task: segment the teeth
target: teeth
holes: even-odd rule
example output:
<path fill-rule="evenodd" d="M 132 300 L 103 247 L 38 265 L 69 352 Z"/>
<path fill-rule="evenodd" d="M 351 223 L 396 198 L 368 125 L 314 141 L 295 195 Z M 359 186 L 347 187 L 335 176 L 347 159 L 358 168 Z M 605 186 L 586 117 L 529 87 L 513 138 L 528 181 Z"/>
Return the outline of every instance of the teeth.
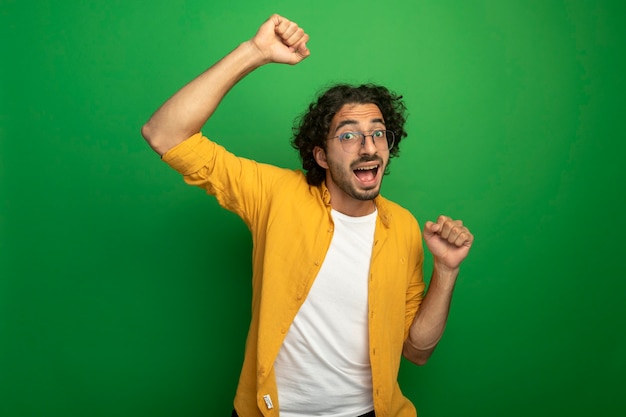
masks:
<path fill-rule="evenodd" d="M 372 166 L 370 167 L 362 167 L 355 169 L 358 170 L 372 170 L 377 168 L 379 166 Z"/>

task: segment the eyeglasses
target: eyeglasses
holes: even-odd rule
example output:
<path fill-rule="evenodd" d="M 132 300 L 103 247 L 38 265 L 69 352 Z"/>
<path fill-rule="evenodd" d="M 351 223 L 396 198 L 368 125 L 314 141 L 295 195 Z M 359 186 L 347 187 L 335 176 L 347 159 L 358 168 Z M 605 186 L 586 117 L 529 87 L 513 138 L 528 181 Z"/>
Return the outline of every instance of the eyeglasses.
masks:
<path fill-rule="evenodd" d="M 389 130 L 373 130 L 370 135 L 362 132 L 346 132 L 334 137 L 328 139 L 332 139 L 338 138 L 344 151 L 348 153 L 358 153 L 359 151 L 365 144 L 366 137 L 370 136 L 376 148 L 381 151 L 391 150 L 394 144 L 395 136 L 393 131 Z"/>

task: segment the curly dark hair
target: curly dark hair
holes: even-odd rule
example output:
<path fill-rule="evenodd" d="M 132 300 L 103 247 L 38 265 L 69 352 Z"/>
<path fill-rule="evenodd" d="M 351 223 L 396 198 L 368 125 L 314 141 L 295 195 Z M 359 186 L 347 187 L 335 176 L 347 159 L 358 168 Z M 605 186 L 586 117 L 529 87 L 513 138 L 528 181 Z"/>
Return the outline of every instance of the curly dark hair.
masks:
<path fill-rule="evenodd" d="M 292 147 L 298 150 L 308 183 L 315 186 L 319 185 L 325 180 L 326 170 L 317 164 L 313 156 L 313 149 L 318 146 L 325 150 L 327 137 L 333 117 L 345 104 L 377 104 L 382 114 L 387 128 L 395 133 L 394 147 L 390 150 L 390 159 L 399 155 L 401 140 L 407 136 L 404 126 L 406 119 L 406 107 L 403 101 L 403 97 L 392 92 L 385 87 L 372 84 L 363 84 L 358 86 L 347 84 L 338 84 L 329 88 L 310 104 L 307 111 L 295 120 L 292 130 L 293 132 Z"/>

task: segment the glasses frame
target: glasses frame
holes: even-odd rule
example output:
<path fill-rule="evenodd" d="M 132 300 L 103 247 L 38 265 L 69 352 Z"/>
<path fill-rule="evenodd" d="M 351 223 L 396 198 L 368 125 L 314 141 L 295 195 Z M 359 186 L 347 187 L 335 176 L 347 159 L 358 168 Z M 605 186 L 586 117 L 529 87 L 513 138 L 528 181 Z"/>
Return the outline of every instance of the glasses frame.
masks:
<path fill-rule="evenodd" d="M 393 147 L 395 143 L 395 132 L 387 129 L 373 129 L 368 135 L 364 132 L 352 131 L 345 132 L 337 136 L 330 137 L 329 139 L 339 139 L 342 148 L 346 153 L 355 154 L 364 146 L 367 137 L 371 137 L 375 148 L 380 151 L 390 151 Z M 385 132 L 387 147 L 383 149 L 380 148 L 378 144 L 382 142 L 375 141 L 374 135 L 379 132 Z M 347 142 L 344 138 L 347 134 L 352 134 L 361 137 L 360 147 L 357 147 L 358 140 L 354 142 Z M 354 149 L 346 149 L 346 146 L 354 146 Z"/>

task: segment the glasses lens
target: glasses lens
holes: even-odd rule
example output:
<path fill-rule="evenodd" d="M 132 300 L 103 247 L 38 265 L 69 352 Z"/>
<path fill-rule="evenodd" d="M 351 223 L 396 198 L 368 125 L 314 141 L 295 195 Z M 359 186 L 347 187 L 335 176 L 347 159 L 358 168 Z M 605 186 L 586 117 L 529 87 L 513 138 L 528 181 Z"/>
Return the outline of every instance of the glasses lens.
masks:
<path fill-rule="evenodd" d="M 369 137 L 371 137 L 372 141 L 377 149 L 382 151 L 389 150 L 393 147 L 395 137 L 394 132 L 387 130 L 377 130 L 368 135 L 361 132 L 348 132 L 338 136 L 342 147 L 345 152 L 352 153 L 358 153 L 361 148 Z"/>
<path fill-rule="evenodd" d="M 389 140 L 391 135 L 391 142 L 393 145 L 393 132 L 385 130 L 376 130 L 378 131 L 373 131 L 371 135 L 374 142 L 377 148 L 384 151 L 389 149 Z"/>
<path fill-rule="evenodd" d="M 359 149 L 363 141 L 363 134 L 358 132 L 346 132 L 339 136 L 340 142 L 344 151 L 350 153 L 358 152 L 358 148 Z"/>
<path fill-rule="evenodd" d="M 386 140 L 387 150 L 391 150 L 393 147 L 395 140 L 395 136 L 393 131 L 387 130 L 386 133 Z"/>

